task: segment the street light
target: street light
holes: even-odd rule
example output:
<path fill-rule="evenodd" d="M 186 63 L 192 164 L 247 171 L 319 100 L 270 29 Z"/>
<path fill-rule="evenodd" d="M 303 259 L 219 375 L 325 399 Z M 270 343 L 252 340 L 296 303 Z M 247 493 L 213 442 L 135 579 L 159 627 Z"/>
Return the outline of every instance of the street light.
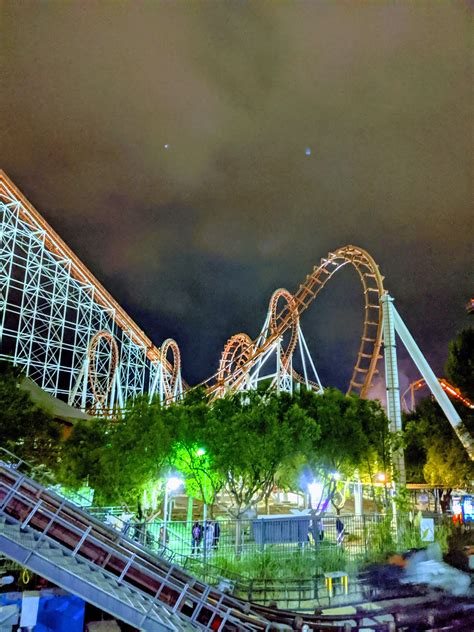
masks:
<path fill-rule="evenodd" d="M 312 509 L 316 510 L 319 506 L 322 498 L 324 487 L 322 483 L 315 481 L 308 484 L 308 490 L 310 497 L 310 504 Z"/>
<path fill-rule="evenodd" d="M 176 476 L 172 476 L 166 480 L 165 490 L 164 507 L 163 525 L 162 534 L 162 544 L 166 546 L 166 539 L 167 541 L 166 533 L 168 518 L 168 514 L 169 494 L 173 492 L 178 490 L 184 483 L 184 481 Z"/>

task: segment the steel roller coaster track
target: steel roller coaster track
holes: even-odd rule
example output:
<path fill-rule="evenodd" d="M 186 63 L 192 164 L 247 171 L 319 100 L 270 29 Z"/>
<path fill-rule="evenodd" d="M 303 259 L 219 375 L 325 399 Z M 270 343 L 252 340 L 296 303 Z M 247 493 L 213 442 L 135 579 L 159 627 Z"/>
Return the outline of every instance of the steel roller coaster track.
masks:
<path fill-rule="evenodd" d="M 294 295 L 283 289 L 277 290 L 272 296 L 269 307 L 270 321 L 264 334 L 252 341 L 247 334 L 241 333 L 232 336 L 225 345 L 217 372 L 199 386 L 206 386 L 210 395 L 239 390 L 251 368 L 258 360 L 279 339 L 289 332 L 291 336 L 286 348 L 282 352 L 282 362 L 283 368 L 287 367 L 296 345 L 298 324 L 302 314 L 313 302 L 335 273 L 347 265 L 352 265 L 356 270 L 361 281 L 364 297 L 364 324 L 357 358 L 347 392 L 356 393 L 366 398 L 376 372 L 382 343 L 382 312 L 379 300 L 385 292 L 383 282 L 384 278 L 373 258 L 364 249 L 349 245 L 328 254 L 298 288 Z M 278 300 L 282 298 L 286 301 L 281 310 L 277 310 Z M 293 371 L 296 380 L 302 382 L 303 377 Z"/>
<path fill-rule="evenodd" d="M 128 400 L 146 392 L 151 398 L 157 395 L 164 404 L 179 399 L 189 387 L 181 378 L 181 356 L 177 342 L 168 338 L 159 349 L 144 333 L 1 170 L 0 173 L 0 358 L 10 360 L 17 364 L 47 392 L 67 399 L 69 404 L 97 414 L 118 414 Z M 245 332 L 234 335 L 226 343 L 217 372 L 202 383 L 211 399 L 230 393 L 255 387 L 268 376 L 263 374 L 273 362 L 272 386 L 279 390 L 293 391 L 295 381 L 315 390 L 323 390 L 300 325 L 301 316 L 337 272 L 348 265 L 355 269 L 360 278 L 364 299 L 364 320 L 359 349 L 347 391 L 367 398 L 381 355 L 381 346 L 384 339 L 385 377 L 387 392 L 387 413 L 394 431 L 402 430 L 395 334 L 399 337 L 473 460 L 474 443 L 393 304 L 393 300 L 384 288 L 384 278 L 372 256 L 360 247 L 348 245 L 331 252 L 316 265 L 293 295 L 283 288 L 273 292 L 263 329 L 253 341 Z M 304 375 L 293 368 L 293 358 L 299 352 Z"/>

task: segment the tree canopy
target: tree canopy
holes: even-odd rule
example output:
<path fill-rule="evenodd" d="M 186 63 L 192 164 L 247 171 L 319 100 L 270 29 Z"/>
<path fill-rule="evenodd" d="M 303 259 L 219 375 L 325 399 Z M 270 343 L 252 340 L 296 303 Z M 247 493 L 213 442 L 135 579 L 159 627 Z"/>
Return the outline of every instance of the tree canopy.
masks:
<path fill-rule="evenodd" d="M 20 370 L 9 363 L 1 361 L 0 366 L 0 445 L 22 458 L 34 464 L 52 466 L 57 461 L 62 431 L 61 426 L 44 410 L 33 403 L 29 394 L 20 387 L 24 377 Z"/>
<path fill-rule="evenodd" d="M 51 468 L 60 484 L 77 490 L 86 483 L 95 490 L 94 502 L 101 504 L 123 504 L 133 508 L 151 503 L 155 508 L 163 497 L 165 476 L 177 471 L 183 476 L 188 494 L 211 506 L 224 488 L 232 500 L 232 514 L 239 518 L 249 509 L 268 497 L 276 483 L 297 489 L 302 487 L 301 475 L 306 470 L 306 478 L 328 479 L 335 470 L 350 478 L 356 470 L 372 473 L 388 467 L 388 422 L 379 404 L 344 395 L 335 389 L 328 389 L 321 394 L 303 390 L 290 395 L 263 389 L 228 396 L 210 403 L 203 391 L 193 390 L 180 402 L 165 406 L 142 396 L 130 402 L 122 418 L 117 420 L 95 419 L 77 421 L 69 436 L 60 441 L 61 428 L 30 401 L 27 394 L 17 388 L 18 372 L 7 366 L 0 384 L 0 403 L 4 401 L 0 426 L 4 446 L 29 457 L 37 450 L 37 458 Z"/>
<path fill-rule="evenodd" d="M 241 393 L 209 403 L 202 391 L 191 391 L 182 402 L 166 406 L 140 398 L 131 403 L 123 418 L 113 422 L 98 420 L 78 423 L 65 443 L 57 478 L 63 483 L 77 488 L 86 481 L 94 488 L 97 502 L 136 505 L 152 487 L 155 499 L 163 495 L 163 484 L 159 482 L 169 473 L 178 470 L 185 480 L 187 493 L 212 506 L 220 490 L 225 489 L 232 498 L 232 514 L 239 518 L 250 508 L 269 495 L 276 483 L 282 481 L 294 488 L 300 488 L 302 469 L 310 472 L 309 476 L 323 479 L 336 470 L 350 477 L 355 469 L 377 471 L 387 465 L 388 421 L 377 403 L 346 396 L 334 389 L 328 389 L 322 394 L 306 391 L 292 394 L 263 391 Z"/>
<path fill-rule="evenodd" d="M 461 393 L 474 401 L 474 327 L 464 329 L 450 342 L 447 362 L 445 368 L 447 378 L 456 386 L 460 389 Z"/>
<path fill-rule="evenodd" d="M 174 404 L 168 410 L 168 415 L 172 420 L 175 430 L 175 439 L 171 453 L 171 464 L 184 476 L 187 494 L 212 507 L 225 482 L 225 476 L 216 468 L 215 455 L 211 448 L 212 440 L 208 423 L 209 409 L 204 390 L 198 390 L 190 392 L 182 404 Z"/>
<path fill-rule="evenodd" d="M 456 487 L 471 486 L 474 479 L 474 466 L 441 409 L 433 399 L 427 398 L 418 403 L 416 410 L 404 417 L 403 423 L 404 427 L 405 455 L 408 481 L 421 483 L 425 482 L 442 487 Z M 465 328 L 450 342 L 448 357 L 445 368 L 446 377 L 463 395 L 474 399 L 474 328 Z M 474 435 L 474 415 L 472 411 L 455 400 L 451 400 L 458 412 L 467 431 Z"/>
<path fill-rule="evenodd" d="M 123 418 L 113 421 L 98 419 L 78 423 L 64 445 L 61 462 L 57 474 L 60 483 L 78 488 L 86 479 L 95 492 L 95 500 L 104 504 L 123 504 L 135 507 L 141 503 L 144 492 L 154 483 L 159 487 L 158 480 L 168 462 L 174 438 L 174 429 L 170 417 L 170 410 L 164 409 L 157 400 L 149 403 L 147 397 L 139 397 L 132 402 Z"/>
<path fill-rule="evenodd" d="M 407 475 L 411 482 L 426 482 L 431 485 L 443 487 L 457 487 L 470 486 L 474 478 L 474 464 L 470 459 L 440 407 L 433 399 L 427 398 L 420 402 L 414 412 L 405 416 L 404 422 L 405 432 L 405 455 L 407 467 Z M 463 405 L 455 405 L 468 431 L 474 433 L 474 415 Z"/>
<path fill-rule="evenodd" d="M 310 421 L 296 401 L 286 394 L 246 392 L 216 401 L 210 409 L 207 427 L 208 443 L 215 459 L 215 466 L 224 478 L 226 489 L 233 499 L 235 516 L 240 517 L 242 513 L 264 498 L 273 488 L 278 468 L 300 450 L 305 437 L 305 427 Z"/>

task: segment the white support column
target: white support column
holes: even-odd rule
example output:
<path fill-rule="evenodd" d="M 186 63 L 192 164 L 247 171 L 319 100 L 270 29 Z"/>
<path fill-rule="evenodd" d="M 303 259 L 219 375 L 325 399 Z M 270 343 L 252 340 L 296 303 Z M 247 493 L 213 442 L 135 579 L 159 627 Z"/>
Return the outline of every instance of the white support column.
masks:
<path fill-rule="evenodd" d="M 391 432 L 398 432 L 402 431 L 401 410 L 396 345 L 394 319 L 394 313 L 393 298 L 388 294 L 384 294 L 380 300 L 382 306 L 383 322 L 384 351 L 385 373 L 387 408 L 387 416 L 391 423 Z M 403 450 L 399 449 L 393 456 L 394 465 L 396 470 L 396 475 L 400 484 L 404 485 L 406 481 L 405 467 Z"/>
<path fill-rule="evenodd" d="M 305 339 L 300 326 L 299 327 L 299 339 L 298 337 L 300 347 L 303 351 L 303 353 L 307 358 L 311 367 L 316 382 L 319 386 L 321 394 L 324 390 L 314 363 L 312 357 L 310 353 Z"/>
<path fill-rule="evenodd" d="M 363 513 L 363 490 L 361 482 L 357 481 L 354 485 L 354 497 L 355 515 L 360 517 Z"/>
<path fill-rule="evenodd" d="M 276 358 L 276 387 L 277 393 L 281 393 L 281 375 L 282 371 L 281 358 L 281 340 L 279 337 L 277 345 Z"/>
<path fill-rule="evenodd" d="M 89 373 L 89 360 L 87 356 L 84 361 L 84 371 L 82 387 L 81 402 L 81 408 L 84 412 L 86 410 L 87 400 L 87 396 Z"/>
<path fill-rule="evenodd" d="M 82 389 L 83 387 L 84 373 L 86 369 L 85 361 L 84 361 L 78 376 L 74 385 L 71 389 L 68 398 L 68 403 L 70 406 L 74 406 L 74 401 L 80 386 Z"/>
<path fill-rule="evenodd" d="M 148 399 L 150 404 L 158 389 L 157 388 L 160 381 L 160 371 L 161 363 L 157 363 L 159 364 L 154 364 L 150 366 L 150 370 L 153 366 L 155 372 L 153 377 L 149 391 Z"/>
<path fill-rule="evenodd" d="M 392 306 L 392 311 L 395 329 L 436 400 L 442 409 L 453 428 L 456 434 L 465 448 L 471 460 L 474 460 L 474 442 L 472 437 L 464 426 L 460 417 L 453 405 L 439 383 L 434 373 L 422 353 L 394 306 Z"/>

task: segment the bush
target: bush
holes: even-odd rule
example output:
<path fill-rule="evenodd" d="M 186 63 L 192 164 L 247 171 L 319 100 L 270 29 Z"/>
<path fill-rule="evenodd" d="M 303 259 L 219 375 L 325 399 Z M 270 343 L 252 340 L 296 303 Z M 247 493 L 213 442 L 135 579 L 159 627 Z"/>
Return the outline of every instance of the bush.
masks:
<path fill-rule="evenodd" d="M 392 516 L 389 514 L 378 523 L 370 525 L 367 538 L 368 544 L 368 556 L 369 560 L 375 562 L 384 561 L 388 555 L 393 553 L 396 551 L 397 547 L 394 537 L 392 522 Z"/>

